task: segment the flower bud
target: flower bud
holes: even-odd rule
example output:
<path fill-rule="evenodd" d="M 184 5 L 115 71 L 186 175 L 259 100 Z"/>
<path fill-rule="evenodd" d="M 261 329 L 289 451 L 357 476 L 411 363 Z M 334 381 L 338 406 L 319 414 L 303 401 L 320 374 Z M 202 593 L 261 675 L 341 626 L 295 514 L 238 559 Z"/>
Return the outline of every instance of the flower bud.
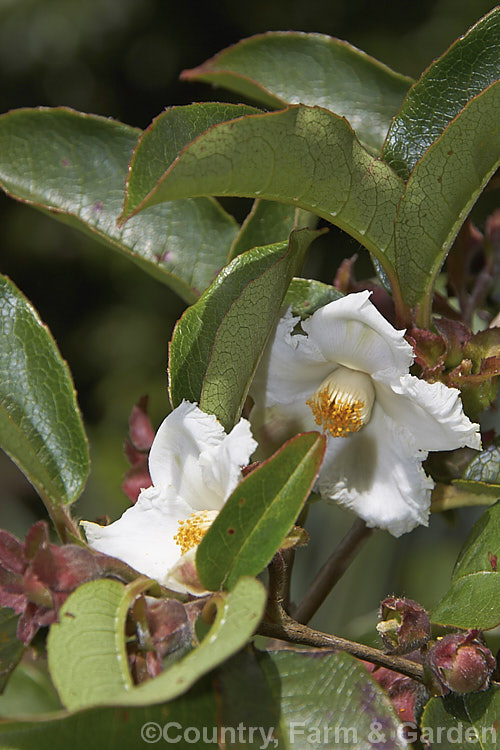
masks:
<path fill-rule="evenodd" d="M 407 653 L 423 645 L 429 639 L 431 628 L 428 613 L 421 605 L 411 599 L 392 597 L 388 597 L 380 603 L 380 621 L 376 627 L 386 648 L 392 653 L 402 654 Z"/>
<path fill-rule="evenodd" d="M 472 630 L 466 633 L 448 634 L 441 639 L 429 650 L 426 660 L 434 680 L 436 692 L 445 695 L 451 691 L 461 694 L 479 691 L 484 691 L 488 688 L 491 676 L 496 666 L 496 661 L 491 652 L 478 638 L 479 631 Z"/>

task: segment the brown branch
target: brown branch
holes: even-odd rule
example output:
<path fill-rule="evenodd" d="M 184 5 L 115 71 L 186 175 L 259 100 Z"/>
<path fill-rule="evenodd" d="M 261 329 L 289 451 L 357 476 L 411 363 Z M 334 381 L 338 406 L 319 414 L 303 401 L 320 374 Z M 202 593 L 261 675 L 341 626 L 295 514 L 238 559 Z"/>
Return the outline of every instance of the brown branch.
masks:
<path fill-rule="evenodd" d="M 293 643 L 322 648 L 326 648 L 344 651 L 358 658 L 399 673 L 419 682 L 424 682 L 424 674 L 423 667 L 419 664 L 399 656 L 392 656 L 374 648 L 342 638 L 317 631 L 290 619 L 280 624 L 266 622 L 262 622 L 257 632 L 261 635 Z"/>
<path fill-rule="evenodd" d="M 319 608 L 351 563 L 359 550 L 374 530 L 367 528 L 364 521 L 357 519 L 342 540 L 336 549 L 320 570 L 307 593 L 294 612 L 294 619 L 301 623 L 307 623 Z"/>

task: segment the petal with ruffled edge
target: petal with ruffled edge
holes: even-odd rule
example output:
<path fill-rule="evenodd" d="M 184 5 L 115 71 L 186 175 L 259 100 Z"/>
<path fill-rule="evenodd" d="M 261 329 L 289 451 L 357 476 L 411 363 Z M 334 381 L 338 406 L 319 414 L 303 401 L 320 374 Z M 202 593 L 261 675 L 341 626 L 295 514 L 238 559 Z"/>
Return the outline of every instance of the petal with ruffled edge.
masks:
<path fill-rule="evenodd" d="M 464 413 L 459 391 L 438 382 L 430 383 L 408 374 L 398 378 L 392 378 L 383 373 L 374 377 L 377 401 L 389 417 L 404 427 L 412 434 L 417 448 L 428 451 L 451 450 L 466 446 L 476 449 L 481 449 L 481 439 L 479 425 L 471 422 Z"/>
<path fill-rule="evenodd" d="M 131 507 L 115 522 L 107 526 L 103 526 L 87 521 L 81 521 L 90 547 L 105 554 L 118 558 L 146 576 L 156 579 L 160 583 L 166 585 L 169 570 L 175 566 L 181 555 L 181 550 L 174 540 L 179 528 L 178 521 L 187 519 L 192 512 L 192 508 L 177 496 L 166 499 L 159 488 L 152 487 L 142 491 L 135 505 Z M 183 591 L 181 587 L 174 590 Z"/>
<path fill-rule="evenodd" d="M 406 428 L 396 423 L 385 414 L 379 405 L 375 404 L 370 422 L 359 432 L 347 438 L 336 438 L 328 440 L 325 458 L 317 485 L 321 495 L 351 509 L 371 527 L 386 529 L 396 537 L 410 531 L 419 524 L 427 525 L 433 481 L 426 475 L 421 465 L 426 454 L 418 449 L 411 435 Z"/>
<path fill-rule="evenodd" d="M 303 329 L 325 359 L 369 374 L 388 369 L 394 370 L 401 375 L 407 372 L 414 359 L 412 348 L 404 338 L 405 331 L 395 329 L 381 314 L 369 300 L 370 292 L 366 291 L 347 295 L 324 306 L 302 323 Z"/>
<path fill-rule="evenodd" d="M 252 437 L 249 423 L 242 419 L 228 435 L 214 415 L 206 414 L 194 404 L 184 401 L 160 424 L 149 455 L 149 469 L 154 486 L 163 488 L 165 493 L 173 491 L 195 510 L 220 509 L 241 478 L 241 467 L 247 464 L 257 445 Z"/>

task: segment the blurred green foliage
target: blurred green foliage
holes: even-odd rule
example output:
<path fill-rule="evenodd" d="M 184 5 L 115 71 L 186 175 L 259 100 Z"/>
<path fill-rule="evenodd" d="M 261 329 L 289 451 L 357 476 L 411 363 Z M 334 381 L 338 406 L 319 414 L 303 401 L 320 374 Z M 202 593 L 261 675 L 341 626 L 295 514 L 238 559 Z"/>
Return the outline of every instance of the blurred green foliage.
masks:
<path fill-rule="evenodd" d="M 228 45 L 254 33 L 282 29 L 317 31 L 343 38 L 405 74 L 416 76 L 468 27 L 496 4 L 482 0 L 381 0 L 375 3 L 370 0 L 274 0 L 256 0 L 249 6 L 228 1 L 201 3 L 194 14 L 189 3 L 151 0 L 0 0 L 0 27 L 1 111 L 24 106 L 62 105 L 115 118 L 143 129 L 167 105 L 210 99 L 235 102 L 233 95 L 198 84 L 181 84 L 177 78 L 182 69 L 195 66 Z M 149 393 L 153 425 L 158 425 L 168 409 L 166 369 L 168 339 L 185 305 L 172 291 L 90 239 L 1 195 L 0 202 L 2 235 L 0 271 L 9 275 L 33 303 L 52 331 L 73 373 L 91 445 L 92 472 L 76 511 L 84 518 L 107 514 L 116 519 L 129 503 L 119 486 L 127 466 L 122 451 L 130 410 L 141 395 Z M 312 625 L 355 638 L 372 637 L 376 606 L 389 592 L 412 597 L 430 608 L 448 585 L 454 560 L 477 511 L 464 511 L 453 518 L 432 517 L 430 531 L 419 529 L 401 541 L 381 532 L 374 535 L 332 597 L 314 620 Z M 297 553 L 295 596 L 298 600 L 315 573 L 351 523 L 351 517 L 337 508 L 317 503 L 311 508 L 308 525 L 315 543 Z M 0 526 L 23 536 L 28 527 L 43 514 L 43 506 L 15 466 L 0 454 Z M 333 241 L 341 256 L 350 256 L 359 249 L 354 241 L 334 229 L 312 249 L 305 273 L 331 282 L 338 261 L 327 256 Z M 242 220 L 249 203 L 232 201 L 226 204 Z M 365 257 L 359 267 L 360 276 L 372 273 Z"/>

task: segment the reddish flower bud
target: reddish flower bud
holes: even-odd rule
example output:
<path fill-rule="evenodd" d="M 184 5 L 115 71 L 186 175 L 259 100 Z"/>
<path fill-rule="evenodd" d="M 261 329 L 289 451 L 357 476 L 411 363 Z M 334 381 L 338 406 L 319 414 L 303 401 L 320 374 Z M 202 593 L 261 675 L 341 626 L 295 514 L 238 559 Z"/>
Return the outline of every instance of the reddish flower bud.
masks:
<path fill-rule="evenodd" d="M 461 694 L 486 690 L 489 685 L 491 676 L 496 667 L 496 661 L 491 652 L 478 638 L 479 631 L 473 629 L 467 633 L 459 633 L 447 635 L 438 641 L 429 651 L 426 656 L 426 661 L 431 673 L 434 682 L 433 686 L 438 694 L 445 695 L 452 691 Z"/>
<path fill-rule="evenodd" d="M 155 436 L 154 431 L 147 413 L 148 396 L 142 396 L 132 410 L 129 420 L 129 432 L 132 445 L 139 451 L 149 451 Z"/>
<path fill-rule="evenodd" d="M 388 597 L 380 603 L 380 621 L 376 627 L 386 648 L 392 653 L 402 654 L 410 652 L 426 643 L 430 637 L 431 627 L 427 611 L 420 605 L 411 599 L 392 597 Z"/>

